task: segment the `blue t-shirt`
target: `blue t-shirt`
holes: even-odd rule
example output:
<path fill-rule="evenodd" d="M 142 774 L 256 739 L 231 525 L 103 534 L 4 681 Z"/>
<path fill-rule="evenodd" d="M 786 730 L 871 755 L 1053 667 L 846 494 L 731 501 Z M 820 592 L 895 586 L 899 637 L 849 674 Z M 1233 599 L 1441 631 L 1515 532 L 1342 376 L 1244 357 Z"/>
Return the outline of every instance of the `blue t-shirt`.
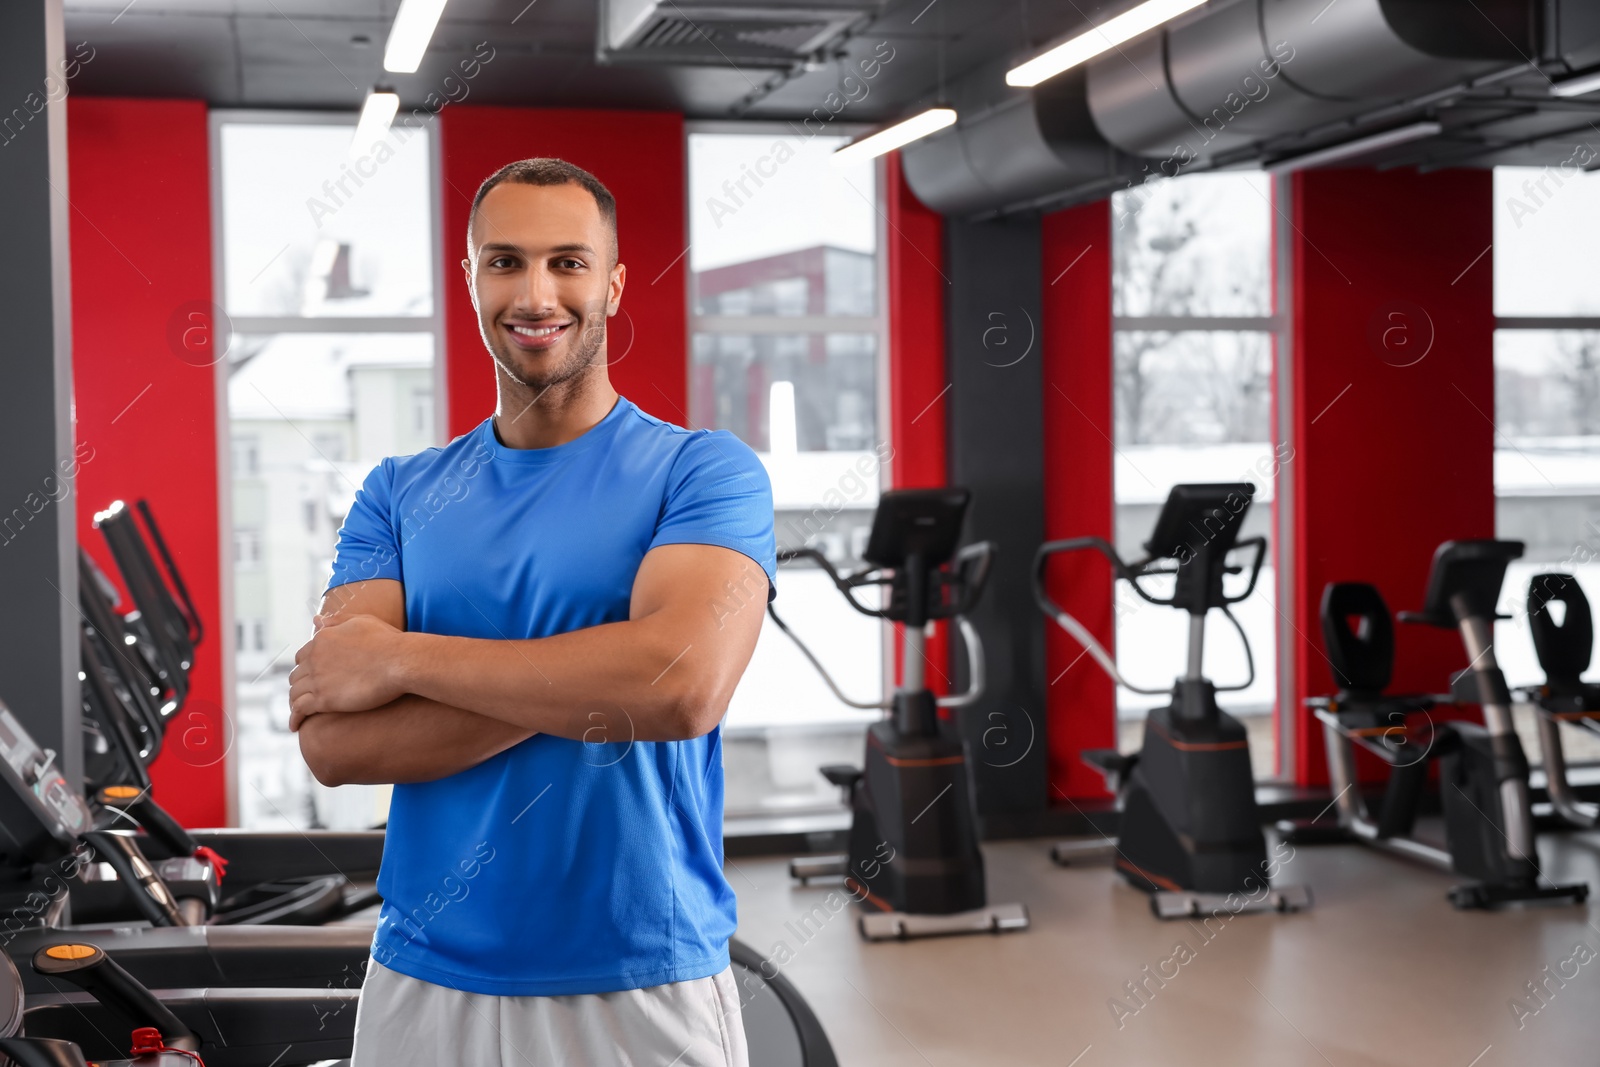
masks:
<path fill-rule="evenodd" d="M 719 726 L 704 737 L 674 742 L 636 742 L 610 735 L 580 741 L 538 734 L 473 768 L 435 782 L 395 785 L 378 887 L 384 900 L 372 952 L 378 963 L 426 982 L 489 995 L 566 995 L 641 988 L 713 975 L 729 965 L 727 943 L 735 928 L 735 897 L 722 872 L 723 777 Z M 621 397 L 607 416 L 576 440 L 548 449 L 518 450 L 500 444 L 490 419 L 444 447 L 382 462 L 365 481 L 341 530 L 330 587 L 379 577 L 403 581 L 408 630 L 489 639 L 538 638 L 628 619 L 631 590 L 643 555 L 658 545 L 688 543 L 727 547 L 755 559 L 767 573 L 767 590 L 730 590 L 721 610 L 765 610 L 776 567 L 770 480 L 752 450 L 726 431 L 689 431 L 654 418 Z"/>

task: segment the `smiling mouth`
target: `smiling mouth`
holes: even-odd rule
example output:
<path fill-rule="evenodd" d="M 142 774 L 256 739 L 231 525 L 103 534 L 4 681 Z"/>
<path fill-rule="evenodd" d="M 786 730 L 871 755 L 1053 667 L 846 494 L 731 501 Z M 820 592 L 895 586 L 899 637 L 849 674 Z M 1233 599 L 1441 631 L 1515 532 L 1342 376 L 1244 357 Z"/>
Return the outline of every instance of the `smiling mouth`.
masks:
<path fill-rule="evenodd" d="M 520 336 L 536 339 L 551 338 L 570 324 L 563 323 L 549 326 L 534 327 L 515 325 L 509 325 L 508 329 Z"/>

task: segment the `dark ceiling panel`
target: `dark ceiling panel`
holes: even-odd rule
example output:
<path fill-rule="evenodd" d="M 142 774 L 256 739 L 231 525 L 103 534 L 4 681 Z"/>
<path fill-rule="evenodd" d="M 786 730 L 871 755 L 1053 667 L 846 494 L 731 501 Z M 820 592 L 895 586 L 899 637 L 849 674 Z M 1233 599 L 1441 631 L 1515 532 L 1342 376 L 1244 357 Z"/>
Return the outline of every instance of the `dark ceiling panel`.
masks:
<path fill-rule="evenodd" d="M 354 111 L 374 83 L 399 91 L 404 107 L 436 109 L 444 101 L 513 106 L 674 110 L 692 119 L 759 119 L 801 124 L 810 115 L 837 125 L 883 123 L 943 101 L 970 115 L 1019 93 L 1003 85 L 1010 64 L 1134 4 L 1135 0 L 886 0 L 875 18 L 842 46 L 842 55 L 811 70 L 777 71 L 735 66 L 601 65 L 595 59 L 598 0 L 451 0 L 418 73 L 393 76 L 382 71 L 382 52 L 399 0 L 66 0 L 67 40 L 92 44 L 96 54 L 73 82 L 72 91 L 85 94 L 201 98 L 214 106 Z M 1440 138 L 1389 149 L 1371 161 L 1388 165 L 1546 158 L 1597 118 L 1595 101 L 1550 101 L 1546 76 L 1533 72 L 1436 107 L 1391 115 L 1397 125 L 1432 113 L 1448 127 Z M 1269 156 L 1294 153 L 1352 138 L 1353 127 L 1312 131 L 1266 146 Z M 879 60 L 875 77 L 846 82 L 869 58 Z M 828 120 L 829 108 L 848 96 L 851 101 Z"/>
<path fill-rule="evenodd" d="M 978 67 L 1025 54 L 1034 46 L 1080 28 L 1085 19 L 1130 3 L 1030 4 L 1016 0 L 890 0 L 875 21 L 844 46 L 845 57 L 815 70 L 784 74 L 732 65 L 685 67 L 601 65 L 594 60 L 598 12 L 595 0 L 451 0 L 420 70 L 409 76 L 382 72 L 382 51 L 398 0 L 135 0 L 69 0 L 66 16 L 69 40 L 91 42 L 98 54 L 75 83 L 74 91 L 97 95 L 196 96 L 222 107 L 353 109 L 374 83 L 393 85 L 408 108 L 463 92 L 451 78 L 484 42 L 495 56 L 464 89 L 474 102 L 525 106 L 628 107 L 681 110 L 690 118 L 752 118 L 800 120 L 820 107 L 866 57 L 893 55 L 839 118 L 879 123 L 936 101 L 942 76 L 947 84 Z"/>

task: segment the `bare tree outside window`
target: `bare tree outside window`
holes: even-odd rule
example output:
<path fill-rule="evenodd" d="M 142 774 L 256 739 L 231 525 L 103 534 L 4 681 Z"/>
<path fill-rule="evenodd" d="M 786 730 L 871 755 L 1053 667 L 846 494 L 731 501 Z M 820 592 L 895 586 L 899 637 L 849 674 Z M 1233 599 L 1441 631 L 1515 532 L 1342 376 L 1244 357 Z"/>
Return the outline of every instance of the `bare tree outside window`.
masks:
<path fill-rule="evenodd" d="M 1238 187 L 1256 178 L 1242 176 L 1190 176 L 1128 191 L 1114 198 L 1113 278 L 1114 312 L 1122 318 L 1263 315 L 1269 310 L 1266 256 L 1258 219 L 1239 220 L 1262 213 L 1261 189 Z M 1113 351 L 1118 444 L 1235 442 L 1267 440 L 1270 352 L 1236 335 L 1209 331 L 1186 333 L 1122 330 Z"/>

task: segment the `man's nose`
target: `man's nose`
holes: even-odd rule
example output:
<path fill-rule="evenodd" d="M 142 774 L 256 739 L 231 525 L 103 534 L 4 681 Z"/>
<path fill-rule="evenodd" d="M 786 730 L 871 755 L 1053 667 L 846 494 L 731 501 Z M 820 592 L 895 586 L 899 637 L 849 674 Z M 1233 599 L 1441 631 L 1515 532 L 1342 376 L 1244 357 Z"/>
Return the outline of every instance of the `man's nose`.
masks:
<path fill-rule="evenodd" d="M 518 294 L 517 305 L 519 309 L 536 312 L 554 309 L 557 305 L 557 289 L 553 275 L 540 264 L 529 268 L 524 275 L 524 283 Z"/>

